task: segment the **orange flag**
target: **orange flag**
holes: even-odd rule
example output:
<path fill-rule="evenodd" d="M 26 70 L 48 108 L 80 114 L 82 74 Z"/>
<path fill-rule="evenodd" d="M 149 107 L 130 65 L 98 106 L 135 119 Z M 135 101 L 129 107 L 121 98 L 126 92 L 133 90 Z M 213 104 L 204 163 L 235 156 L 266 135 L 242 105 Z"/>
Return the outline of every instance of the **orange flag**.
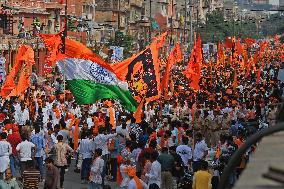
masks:
<path fill-rule="evenodd" d="M 262 67 L 260 66 L 257 73 L 256 78 L 256 84 L 259 84 L 260 80 L 261 72 Z"/>
<path fill-rule="evenodd" d="M 245 40 L 244 40 L 248 47 L 249 47 L 256 42 L 256 40 L 251 38 L 245 38 Z"/>
<path fill-rule="evenodd" d="M 225 56 L 223 50 L 222 45 L 219 41 L 218 43 L 217 48 L 218 49 L 217 56 L 217 66 L 222 65 L 224 64 L 225 60 Z"/>
<path fill-rule="evenodd" d="M 243 47 L 240 41 L 240 39 L 238 39 L 236 43 L 236 50 L 238 54 L 239 55 L 243 54 L 244 50 L 243 51 Z"/>
<path fill-rule="evenodd" d="M 79 130 L 80 119 L 76 119 L 75 123 L 74 138 L 74 150 L 77 150 L 78 148 L 78 144 Z"/>
<path fill-rule="evenodd" d="M 203 59 L 202 54 L 202 44 L 200 35 L 199 35 L 196 43 L 189 59 L 189 62 L 187 67 L 185 71 L 184 72 L 185 76 L 190 80 L 190 87 L 196 90 L 198 90 L 200 89 L 199 85 L 199 81 L 201 77 L 201 68 Z"/>
<path fill-rule="evenodd" d="M 133 116 L 136 120 L 136 123 L 141 123 L 142 122 L 143 108 L 145 100 L 145 98 L 143 98 L 138 107 L 136 111 L 133 115 Z"/>
<path fill-rule="evenodd" d="M 110 120 L 110 124 L 112 125 L 112 129 L 115 129 L 116 128 L 115 117 L 114 109 L 112 105 L 112 102 L 111 101 L 107 101 L 106 103 L 108 107 L 109 116 Z"/>
<path fill-rule="evenodd" d="M 166 100 L 168 97 L 168 89 L 169 81 L 171 73 L 170 73 L 173 66 L 174 65 L 178 62 L 182 61 L 183 57 L 180 45 L 181 44 L 177 43 L 173 50 L 170 53 L 168 59 L 168 64 L 167 62 L 166 70 L 161 83 L 161 90 L 164 89 L 164 94 Z"/>
<path fill-rule="evenodd" d="M 165 34 L 161 34 L 163 35 L 156 37 L 154 41 L 143 51 L 119 63 L 111 65 L 113 71 L 119 79 L 127 82 L 129 91 L 131 92 L 135 100 L 140 103 L 144 97 L 147 103 L 148 102 L 159 99 L 161 95 L 160 80 L 160 72 L 158 56 L 159 55 L 158 51 L 164 42 Z"/>
<path fill-rule="evenodd" d="M 261 58 L 263 53 L 267 48 L 269 46 L 269 42 L 265 41 L 264 41 L 260 43 L 259 56 Z"/>
<path fill-rule="evenodd" d="M 238 85 L 238 82 L 236 68 L 234 71 L 234 80 L 232 85 L 234 90 L 235 89 L 236 89 Z"/>
<path fill-rule="evenodd" d="M 226 38 L 225 40 L 225 44 L 224 44 L 226 48 L 232 49 L 233 45 L 232 38 Z"/>
<path fill-rule="evenodd" d="M 110 65 L 107 63 L 101 58 L 91 50 L 81 43 L 71 39 L 66 38 L 65 45 L 65 54 L 61 54 L 60 48 L 62 44 L 61 37 L 63 31 L 60 32 L 56 34 L 40 34 L 39 36 L 43 39 L 44 43 L 48 50 L 49 51 L 49 55 L 46 61 L 50 63 L 50 66 L 55 66 L 55 62 L 56 62 L 63 59 L 67 57 L 72 58 L 84 59 L 89 60 L 98 64 L 106 68 L 111 71 L 113 71 Z"/>
<path fill-rule="evenodd" d="M 31 74 L 32 65 L 36 64 L 35 63 L 34 58 L 34 53 L 33 49 L 29 46 L 25 45 L 21 45 L 18 50 L 15 60 L 15 63 L 11 71 L 1 89 L 1 95 L 4 99 L 5 98 L 9 96 L 17 96 L 23 93 L 29 86 L 29 78 Z M 20 73 L 20 75 L 18 79 L 17 76 L 19 73 Z M 17 85 L 15 81 L 19 81 L 17 83 Z"/>

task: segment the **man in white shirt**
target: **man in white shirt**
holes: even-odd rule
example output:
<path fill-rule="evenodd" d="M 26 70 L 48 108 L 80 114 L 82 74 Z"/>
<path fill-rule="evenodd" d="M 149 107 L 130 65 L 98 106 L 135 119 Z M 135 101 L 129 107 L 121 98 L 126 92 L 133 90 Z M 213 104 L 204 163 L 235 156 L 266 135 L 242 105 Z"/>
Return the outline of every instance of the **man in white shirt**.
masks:
<path fill-rule="evenodd" d="M 196 141 L 193 154 L 193 163 L 192 168 L 193 166 L 193 171 L 195 172 L 199 169 L 201 160 L 205 160 L 206 157 L 208 153 L 208 149 L 207 145 L 203 139 L 202 135 L 199 131 L 195 136 L 195 141 Z"/>
<path fill-rule="evenodd" d="M 8 156 L 12 154 L 12 148 L 10 143 L 6 141 L 7 135 L 4 131 L 0 136 L 0 163 L 0 177 L 2 177 L 2 176 L 9 167 L 10 160 Z"/>
<path fill-rule="evenodd" d="M 17 124 L 18 122 L 19 126 L 24 126 L 29 119 L 29 111 L 25 108 L 25 104 L 24 106 L 22 103 L 21 108 L 20 110 L 15 112 L 15 120 Z"/>
<path fill-rule="evenodd" d="M 179 154 L 182 159 L 183 163 L 183 165 L 187 167 L 189 166 L 192 159 L 192 151 L 191 147 L 188 146 L 189 139 L 187 137 L 183 137 L 182 139 L 182 143 L 184 144 L 178 146 L 176 149 L 176 153 Z"/>
<path fill-rule="evenodd" d="M 20 158 L 20 164 L 22 173 L 26 168 L 28 166 L 26 165 L 28 160 L 32 160 L 32 151 L 34 152 L 36 151 L 36 147 L 33 143 L 28 141 L 27 138 L 27 136 L 22 136 L 22 142 L 17 145 L 16 149 L 18 153 L 18 157 Z"/>
<path fill-rule="evenodd" d="M 89 131 L 88 135 L 82 136 L 82 140 L 81 140 L 79 148 L 79 152 L 82 157 L 83 160 L 81 170 L 81 183 L 87 183 L 88 179 L 88 176 L 90 172 L 90 167 L 92 163 L 92 141 L 90 140 L 92 136 L 92 133 L 90 132 Z"/>
<path fill-rule="evenodd" d="M 152 184 L 157 184 L 160 188 L 161 186 L 161 165 L 157 160 L 159 155 L 160 154 L 156 151 L 151 154 L 151 160 L 152 162 L 150 172 L 149 174 L 147 173 L 144 175 L 149 178 L 148 183 L 149 187 Z"/>
<path fill-rule="evenodd" d="M 95 149 L 98 149 L 99 148 L 103 150 L 102 152 L 102 156 L 104 156 L 108 154 L 109 154 L 108 147 L 108 140 L 113 138 L 117 136 L 117 133 L 113 134 L 103 134 L 104 132 L 104 128 L 102 127 L 99 128 L 99 134 L 94 138 L 93 147 L 94 145 Z"/>

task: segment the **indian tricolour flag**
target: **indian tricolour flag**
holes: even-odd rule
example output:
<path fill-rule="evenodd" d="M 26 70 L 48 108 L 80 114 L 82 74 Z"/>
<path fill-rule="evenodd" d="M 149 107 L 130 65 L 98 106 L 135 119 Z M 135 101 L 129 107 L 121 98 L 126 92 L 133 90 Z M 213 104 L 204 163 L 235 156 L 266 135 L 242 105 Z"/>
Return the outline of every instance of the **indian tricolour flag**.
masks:
<path fill-rule="evenodd" d="M 75 100 L 78 104 L 90 104 L 94 103 L 98 100 L 103 99 L 114 99 L 119 101 L 123 107 L 132 112 L 136 110 L 138 103 L 137 103 L 128 89 L 127 83 L 118 79 L 114 73 L 102 66 L 90 60 L 81 59 L 75 58 L 65 58 L 65 59 L 57 61 L 57 66 L 63 75 L 64 73 L 67 84 L 73 95 Z"/>

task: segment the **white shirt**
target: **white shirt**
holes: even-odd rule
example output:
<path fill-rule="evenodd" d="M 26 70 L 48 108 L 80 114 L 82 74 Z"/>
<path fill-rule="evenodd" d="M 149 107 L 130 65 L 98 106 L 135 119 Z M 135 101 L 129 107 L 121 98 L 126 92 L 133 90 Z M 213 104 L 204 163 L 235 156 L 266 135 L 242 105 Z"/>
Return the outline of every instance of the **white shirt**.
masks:
<path fill-rule="evenodd" d="M 110 134 L 106 135 L 102 134 L 100 134 L 96 136 L 94 140 L 95 149 L 99 149 L 98 148 L 102 149 L 102 155 L 105 155 L 109 154 L 108 148 L 107 143 L 108 145 L 108 140 L 117 136 L 117 134 Z"/>
<path fill-rule="evenodd" d="M 135 183 L 134 179 L 132 179 L 129 181 L 128 188 L 129 189 L 137 189 L 136 185 L 136 181 Z M 148 189 L 148 188 L 147 184 L 140 179 L 139 179 L 142 185 L 143 189 Z"/>
<path fill-rule="evenodd" d="M 151 164 L 151 167 L 150 172 L 148 175 L 146 172 L 145 176 L 149 178 L 148 183 L 148 185 L 155 183 L 156 184 L 160 187 L 161 183 L 161 165 L 157 160 L 155 161 Z"/>
<path fill-rule="evenodd" d="M 78 118 L 82 117 L 80 108 L 78 107 L 75 108 L 77 109 L 72 109 L 74 108 L 70 109 L 70 113 L 72 113 L 72 114 L 77 116 Z"/>
<path fill-rule="evenodd" d="M 79 149 L 80 154 L 82 154 L 82 158 L 84 159 L 88 158 L 92 158 L 92 141 L 88 138 L 86 139 L 82 139 L 80 144 Z"/>
<path fill-rule="evenodd" d="M 204 155 L 205 152 L 209 150 L 208 149 L 207 145 L 204 140 L 201 141 L 196 143 L 194 150 L 193 156 L 193 160 L 196 161 L 197 161 L 201 160 Z"/>
<path fill-rule="evenodd" d="M 87 119 L 88 129 L 90 129 L 93 125 L 94 127 L 94 125 L 93 121 L 91 117 L 88 117 Z"/>
<path fill-rule="evenodd" d="M 9 155 L 12 154 L 12 148 L 10 143 L 4 140 L 2 141 L 0 141 L 0 163 L 1 161 L 0 166 L 0 173 L 2 173 L 6 171 L 6 170 L 9 166 L 10 162 Z"/>
<path fill-rule="evenodd" d="M 188 166 L 189 163 L 188 163 L 191 158 L 192 160 L 192 151 L 191 147 L 190 147 L 187 145 L 179 145 L 176 149 L 176 153 L 179 154 L 182 159 L 184 165 L 187 166 Z"/>
<path fill-rule="evenodd" d="M 121 134 L 125 137 L 123 138 L 129 138 L 129 127 L 127 127 L 124 129 L 123 130 L 121 125 L 119 126 L 117 126 L 116 128 L 116 132 L 117 134 Z"/>
<path fill-rule="evenodd" d="M 145 116 L 145 120 L 146 122 L 150 122 L 150 120 L 153 116 L 155 113 L 155 111 L 151 109 L 150 110 L 144 111 Z"/>
<path fill-rule="evenodd" d="M 21 107 L 19 103 L 15 103 L 17 104 L 14 104 L 15 111 L 17 112 L 21 110 Z"/>
<path fill-rule="evenodd" d="M 32 151 L 32 147 L 33 148 L 36 146 L 33 143 L 26 140 L 22 142 L 17 145 L 16 150 L 20 152 L 20 159 L 21 161 L 25 161 L 32 160 L 31 156 L 32 154 L 31 155 Z"/>
<path fill-rule="evenodd" d="M 23 110 L 25 111 L 20 111 L 22 110 L 15 112 L 15 119 L 16 123 L 18 123 L 20 125 L 25 125 L 27 121 L 28 119 L 29 121 L 29 113 L 27 109 Z"/>
<path fill-rule="evenodd" d="M 120 185 L 121 188 L 126 187 L 127 187 L 130 179 L 128 175 L 126 170 L 127 166 L 123 164 L 121 164 L 120 167 L 120 172 L 122 177 L 122 181 Z"/>
<path fill-rule="evenodd" d="M 92 165 L 91 170 L 90 177 L 90 181 L 91 181 L 97 184 L 102 184 L 102 174 L 104 166 L 104 160 L 100 157 L 99 157 L 95 159 Z"/>

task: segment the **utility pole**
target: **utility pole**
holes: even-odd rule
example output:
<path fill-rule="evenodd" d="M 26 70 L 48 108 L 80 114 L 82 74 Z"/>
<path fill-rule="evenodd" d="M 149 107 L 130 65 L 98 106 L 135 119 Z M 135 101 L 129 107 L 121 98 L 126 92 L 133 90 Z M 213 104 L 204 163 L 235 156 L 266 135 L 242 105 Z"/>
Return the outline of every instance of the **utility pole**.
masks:
<path fill-rule="evenodd" d="M 191 6 L 190 15 L 190 51 L 192 49 L 193 39 L 193 11 L 194 9 L 192 4 L 192 0 L 190 0 L 190 8 Z"/>
<path fill-rule="evenodd" d="M 120 8 L 121 4 L 120 5 L 121 1 L 119 0 L 118 0 L 118 32 L 120 29 L 120 9 L 121 7 Z"/>
<path fill-rule="evenodd" d="M 171 0 L 171 34 L 170 41 L 170 45 L 173 45 L 173 18 L 174 4 L 173 5 L 174 1 L 175 0 Z"/>
<path fill-rule="evenodd" d="M 65 54 L 66 52 L 66 40 L 68 29 L 68 15 L 67 17 L 68 13 L 67 14 L 68 6 L 68 0 L 65 0 L 65 26 L 62 38 L 62 53 Z M 63 90 L 64 94 L 64 102 L 65 100 L 66 93 L 65 95 L 66 87 L 66 80 L 65 73 L 66 67 L 66 63 L 64 64 L 63 77 L 63 84 L 64 92 Z"/>
<path fill-rule="evenodd" d="M 65 27 L 63 32 L 62 41 L 62 53 L 65 54 L 66 39 L 67 35 L 68 27 L 68 18 L 67 14 L 68 4 L 68 0 L 65 0 Z"/>
<path fill-rule="evenodd" d="M 186 33 L 187 17 L 187 0 L 185 0 L 184 4 L 185 8 L 184 24 L 183 35 L 183 43 L 186 44 L 186 35 L 185 37 Z"/>
<path fill-rule="evenodd" d="M 149 43 L 151 41 L 152 37 L 152 0 L 149 0 L 149 4 L 150 6 L 149 10 L 150 14 L 150 20 L 149 35 Z"/>

